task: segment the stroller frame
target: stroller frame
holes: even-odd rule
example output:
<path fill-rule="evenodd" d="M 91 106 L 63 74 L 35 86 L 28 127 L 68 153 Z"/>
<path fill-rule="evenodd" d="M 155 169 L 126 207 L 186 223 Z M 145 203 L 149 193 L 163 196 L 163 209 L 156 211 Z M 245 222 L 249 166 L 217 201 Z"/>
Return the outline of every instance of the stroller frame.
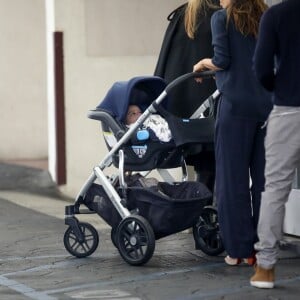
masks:
<path fill-rule="evenodd" d="M 84 198 L 86 194 L 95 181 L 98 180 L 102 186 L 107 196 L 121 217 L 121 221 L 117 229 L 112 228 L 111 236 L 113 244 L 117 247 L 123 259 L 131 265 L 141 265 L 145 263 L 152 257 L 155 246 L 155 235 L 148 221 L 134 212 L 129 211 L 126 202 L 122 196 L 125 195 L 127 186 L 124 177 L 124 152 L 121 148 L 132 136 L 136 131 L 150 115 L 157 112 L 156 108 L 163 100 L 167 95 L 169 91 L 182 82 L 191 78 L 210 78 L 214 76 L 214 72 L 208 71 L 198 73 L 189 73 L 179 77 L 166 86 L 165 90 L 148 106 L 135 123 L 125 132 L 119 132 L 119 128 L 112 128 L 121 137 L 105 156 L 99 164 L 93 168 L 93 171 L 82 187 L 77 196 L 73 205 L 69 205 L 65 207 L 65 224 L 69 226 L 64 235 L 64 245 L 68 252 L 77 257 L 85 257 L 91 255 L 97 248 L 99 241 L 98 233 L 94 227 L 88 223 L 79 222 L 75 215 L 97 213 L 89 209 L 81 209 L 80 206 L 85 203 Z M 207 235 L 216 234 L 217 219 L 217 213 L 213 207 L 209 207 L 209 214 L 206 221 L 207 223 L 214 222 L 214 227 L 208 232 L 203 233 L 204 227 L 201 227 L 201 234 Z M 118 152 L 119 161 L 118 176 L 107 177 L 103 171 L 113 164 L 112 156 Z M 101 121 L 107 117 L 102 111 L 92 110 L 87 113 L 89 118 Z M 121 241 L 125 231 L 129 231 L 133 233 L 129 240 L 132 248 L 128 251 Z M 218 235 L 218 245 L 217 249 L 212 249 L 212 252 L 203 250 L 206 254 L 213 255 L 220 254 L 224 249 L 222 243 Z M 209 99 L 208 98 L 193 115 L 192 119 L 201 116 L 208 106 Z M 157 169 L 165 181 L 170 182 L 174 181 L 172 177 L 168 171 Z M 183 181 L 187 181 L 187 169 L 184 159 L 182 165 Z M 122 191 L 121 195 L 116 191 L 114 186 L 117 181 Z M 219 94 L 217 90 L 211 97 L 215 100 Z M 138 254 L 134 257 L 130 254 L 133 250 Z M 199 227 L 198 232 L 193 234 L 199 234 Z"/>

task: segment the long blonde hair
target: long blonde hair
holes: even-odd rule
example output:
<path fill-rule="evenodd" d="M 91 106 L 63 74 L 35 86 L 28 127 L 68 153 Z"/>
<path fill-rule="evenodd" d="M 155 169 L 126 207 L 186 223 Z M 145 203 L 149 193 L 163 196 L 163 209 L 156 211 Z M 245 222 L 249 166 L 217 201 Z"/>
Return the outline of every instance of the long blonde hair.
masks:
<path fill-rule="evenodd" d="M 185 20 L 184 18 L 185 29 L 189 38 L 194 39 L 195 32 L 197 31 L 198 27 L 198 19 L 199 13 L 202 13 L 205 17 L 205 13 L 206 15 L 208 9 L 211 8 L 217 9 L 219 7 L 211 2 L 213 1 L 211 0 L 189 0 L 185 11 Z"/>
<path fill-rule="evenodd" d="M 231 19 L 234 23 L 237 30 L 246 36 L 248 35 L 252 35 L 256 37 L 258 34 L 259 24 L 261 16 L 268 7 L 263 0 L 233 0 L 231 4 L 227 7 L 227 25 Z"/>

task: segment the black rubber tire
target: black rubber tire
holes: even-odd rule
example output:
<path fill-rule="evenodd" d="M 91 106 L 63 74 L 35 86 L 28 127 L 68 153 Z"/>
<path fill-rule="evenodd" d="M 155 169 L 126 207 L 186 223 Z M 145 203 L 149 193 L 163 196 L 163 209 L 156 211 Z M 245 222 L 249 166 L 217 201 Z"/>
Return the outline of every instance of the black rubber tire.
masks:
<path fill-rule="evenodd" d="M 127 217 L 121 221 L 118 227 L 117 232 L 117 239 L 118 249 L 121 256 L 128 264 L 136 266 L 142 265 L 148 262 L 151 258 L 154 252 L 155 248 L 155 236 L 152 228 L 148 221 L 144 218 L 138 215 L 137 215 Z"/>
<path fill-rule="evenodd" d="M 210 256 L 216 256 L 225 251 L 224 246 L 220 235 L 219 228 L 217 210 L 212 206 L 208 206 L 203 209 L 201 214 L 197 223 L 193 227 L 193 234 L 195 242 L 196 249 L 200 250 L 206 254 Z"/>
<path fill-rule="evenodd" d="M 74 231 L 71 226 L 69 226 L 64 235 L 64 245 L 67 251 L 72 255 L 78 258 L 83 258 L 88 256 L 92 254 L 97 249 L 99 242 L 99 236 L 97 231 L 91 224 L 83 222 L 79 222 L 78 225 L 84 237 L 84 238 L 83 242 L 79 242 L 76 236 Z"/>

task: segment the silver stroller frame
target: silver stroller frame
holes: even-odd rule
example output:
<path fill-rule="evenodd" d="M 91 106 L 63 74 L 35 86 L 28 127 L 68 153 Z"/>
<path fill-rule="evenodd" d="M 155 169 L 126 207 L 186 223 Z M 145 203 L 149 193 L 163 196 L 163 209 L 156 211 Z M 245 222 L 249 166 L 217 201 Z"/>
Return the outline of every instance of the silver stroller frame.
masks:
<path fill-rule="evenodd" d="M 73 245 L 66 241 L 66 231 L 64 240 L 65 246 L 72 255 L 79 257 L 84 257 L 89 255 L 94 252 L 98 245 L 99 240 L 97 231 L 87 223 L 80 223 L 75 216 L 77 214 L 83 214 L 96 213 L 88 209 L 80 209 L 80 205 L 84 204 L 83 200 L 87 192 L 93 183 L 98 180 L 110 200 L 122 219 L 117 231 L 122 230 L 123 226 L 130 229 L 144 232 L 148 241 L 148 245 L 146 245 L 146 250 L 141 250 L 141 258 L 133 261 L 123 256 L 119 249 L 121 255 L 130 265 L 141 265 L 148 261 L 151 257 L 154 251 L 155 238 L 152 230 L 146 219 L 138 215 L 132 213 L 127 209 L 126 204 L 122 198 L 114 188 L 114 184 L 118 179 L 121 189 L 125 190 L 127 186 L 124 177 L 124 154 L 120 147 L 126 143 L 150 115 L 157 112 L 155 105 L 159 105 L 168 94 L 170 90 L 184 81 L 191 78 L 210 78 L 214 76 L 214 72 L 208 71 L 198 73 L 189 73 L 179 77 L 167 85 L 165 89 L 142 114 L 138 119 L 116 143 L 98 165 L 94 167 L 93 171 L 82 187 L 75 200 L 74 205 L 65 206 L 65 224 L 69 225 L 68 232 L 69 237 L 73 234 L 74 243 Z M 112 156 L 118 152 L 119 158 L 119 162 L 118 175 L 107 177 L 104 172 L 105 169 L 112 165 Z M 217 90 L 213 95 L 212 94 L 190 118 L 196 118 L 203 117 L 203 113 L 209 106 L 211 98 L 215 99 L 220 95 Z M 169 172 L 164 169 L 156 169 L 166 182 L 174 182 L 174 180 Z M 88 111 L 88 118 L 102 120 L 103 116 L 103 112 L 94 110 Z M 187 180 L 187 167 L 183 160 L 182 168 L 183 180 Z M 133 245 L 139 242 L 136 236 L 132 235 L 129 242 Z M 94 242 L 90 246 L 86 239 L 88 235 L 93 237 Z M 113 239 L 118 248 L 118 237 Z M 82 252 L 76 250 L 83 248 Z"/>

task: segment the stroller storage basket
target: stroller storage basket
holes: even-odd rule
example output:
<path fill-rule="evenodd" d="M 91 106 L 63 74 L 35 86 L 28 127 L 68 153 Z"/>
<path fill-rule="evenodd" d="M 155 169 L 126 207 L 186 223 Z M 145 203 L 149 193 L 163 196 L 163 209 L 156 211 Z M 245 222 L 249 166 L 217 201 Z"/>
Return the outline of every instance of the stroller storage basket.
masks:
<path fill-rule="evenodd" d="M 84 198 L 84 203 L 87 207 L 93 211 L 97 212 L 100 217 L 109 225 L 112 227 L 117 227 L 121 220 L 121 217 L 111 201 L 107 195 L 103 187 L 100 185 L 93 183 L 86 194 Z"/>
<path fill-rule="evenodd" d="M 140 215 L 146 218 L 152 226 L 156 239 L 158 239 L 189 228 L 193 226 L 197 221 L 201 213 L 203 208 L 211 199 L 211 193 L 206 186 L 199 182 L 184 182 L 173 184 L 163 182 L 159 182 L 158 186 L 150 188 L 136 187 L 132 187 L 128 189 L 128 198 L 130 203 L 138 209 Z"/>
<path fill-rule="evenodd" d="M 129 210 L 137 209 L 139 214 L 148 220 L 151 225 L 157 239 L 176 233 L 191 227 L 196 223 L 202 211 L 203 207 L 211 202 L 211 193 L 206 186 L 199 182 L 183 182 L 172 184 L 161 182 L 157 186 L 151 187 L 132 186 L 127 189 L 127 205 Z M 107 196 L 102 186 L 97 184 L 93 184 L 87 193 L 85 199 L 85 203 L 87 207 L 96 212 L 112 227 L 117 227 L 121 219 L 117 211 L 110 200 Z M 140 185 L 137 180 L 136 184 Z"/>

